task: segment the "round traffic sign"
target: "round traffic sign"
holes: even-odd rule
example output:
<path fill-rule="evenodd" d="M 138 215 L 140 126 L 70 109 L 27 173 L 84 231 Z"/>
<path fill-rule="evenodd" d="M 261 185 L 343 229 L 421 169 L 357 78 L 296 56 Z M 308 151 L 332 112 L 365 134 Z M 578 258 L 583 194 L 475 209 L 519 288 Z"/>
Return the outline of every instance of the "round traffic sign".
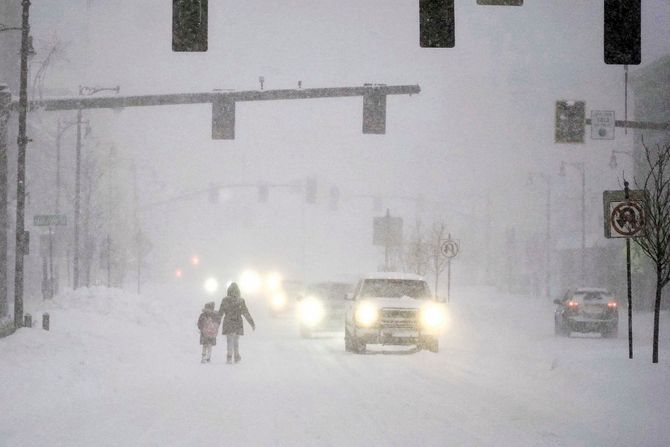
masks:
<path fill-rule="evenodd" d="M 633 201 L 628 201 L 620 203 L 613 208 L 610 218 L 611 227 L 619 234 L 625 237 L 633 237 L 643 229 L 645 223 L 644 212 L 640 203 Z"/>
<path fill-rule="evenodd" d="M 459 250 L 459 246 L 457 241 L 449 239 L 443 242 L 441 246 L 441 252 L 445 257 L 449 258 L 453 258 L 458 254 Z"/>

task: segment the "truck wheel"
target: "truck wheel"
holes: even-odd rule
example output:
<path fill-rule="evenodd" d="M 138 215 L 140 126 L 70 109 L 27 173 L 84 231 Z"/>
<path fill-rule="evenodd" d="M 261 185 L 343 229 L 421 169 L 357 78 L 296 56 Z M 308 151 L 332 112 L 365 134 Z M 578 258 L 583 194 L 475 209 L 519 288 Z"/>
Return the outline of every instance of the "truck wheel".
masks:
<path fill-rule="evenodd" d="M 361 354 L 365 353 L 366 349 L 366 344 L 359 339 L 358 337 L 354 336 L 351 337 L 352 343 L 352 351 L 356 353 Z"/>
<path fill-rule="evenodd" d="M 555 336 L 565 337 L 569 335 L 569 331 L 567 331 L 565 327 L 562 326 L 559 322 L 555 320 Z"/>
<path fill-rule="evenodd" d="M 351 336 L 347 328 L 345 326 L 345 339 L 344 337 L 345 343 L 345 352 L 351 352 L 353 351 L 353 347 L 352 343 Z"/>

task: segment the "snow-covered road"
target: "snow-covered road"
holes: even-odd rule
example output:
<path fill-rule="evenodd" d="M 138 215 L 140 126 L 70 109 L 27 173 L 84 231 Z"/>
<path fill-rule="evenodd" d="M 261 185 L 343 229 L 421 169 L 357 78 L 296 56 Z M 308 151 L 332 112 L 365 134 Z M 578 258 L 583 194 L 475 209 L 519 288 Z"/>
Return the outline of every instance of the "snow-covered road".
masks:
<path fill-rule="evenodd" d="M 667 446 L 670 442 L 670 387 L 670 317 L 662 315 L 661 364 L 650 364 L 651 314 L 636 314 L 636 359 L 628 360 L 625 320 L 621 322 L 619 339 L 588 337 L 557 338 L 553 336 L 552 304 L 543 299 L 502 295 L 486 288 L 456 290 L 450 307 L 450 326 L 443 338 L 440 353 L 373 352 L 362 356 L 344 352 L 342 334 L 329 334 L 310 340 L 300 339 L 295 323 L 289 319 L 268 319 L 260 302 L 248 300 L 259 329 L 241 338 L 241 364 L 225 365 L 225 341 L 220 337 L 211 364 L 201 365 L 195 321 L 206 297 L 189 298 L 171 289 L 157 286 L 141 296 L 100 288 L 59 296 L 54 302 L 34 305 L 29 311 L 38 316 L 44 308 L 51 313 L 52 330 L 24 329 L 0 341 L 0 446 L 292 446 L 383 446 L 606 446 Z"/>

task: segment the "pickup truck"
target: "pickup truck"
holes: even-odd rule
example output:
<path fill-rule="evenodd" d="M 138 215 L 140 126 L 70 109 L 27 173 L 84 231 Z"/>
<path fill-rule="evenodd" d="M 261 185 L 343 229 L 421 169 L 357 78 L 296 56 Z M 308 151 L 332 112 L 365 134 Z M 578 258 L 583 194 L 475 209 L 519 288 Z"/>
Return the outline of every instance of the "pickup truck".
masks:
<path fill-rule="evenodd" d="M 427 283 L 421 276 L 405 273 L 375 273 L 367 276 L 360 280 L 352 293 L 347 295 L 347 303 L 345 309 L 345 350 L 350 352 L 364 353 L 368 344 L 397 345 L 416 345 L 417 349 L 425 349 L 437 353 L 439 349 L 439 335 L 444 326 L 445 320 L 444 304 L 437 301 L 431 292 Z"/>

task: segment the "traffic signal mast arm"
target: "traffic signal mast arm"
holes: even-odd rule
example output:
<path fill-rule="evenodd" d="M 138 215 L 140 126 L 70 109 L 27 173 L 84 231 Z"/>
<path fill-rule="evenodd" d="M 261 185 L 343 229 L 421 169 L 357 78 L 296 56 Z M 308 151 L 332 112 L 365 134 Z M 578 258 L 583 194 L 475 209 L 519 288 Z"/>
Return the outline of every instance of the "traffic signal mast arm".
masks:
<path fill-rule="evenodd" d="M 658 123 L 642 121 L 633 121 L 615 120 L 615 127 L 620 127 L 638 129 L 663 130 L 670 129 L 670 123 Z M 592 121 L 589 117 L 586 120 L 586 125 L 591 125 Z"/>
<path fill-rule="evenodd" d="M 302 99 L 341 97 L 364 96 L 373 92 L 378 95 L 389 95 L 416 94 L 420 93 L 420 87 L 416 85 L 400 85 L 396 86 L 375 85 L 371 86 L 322 88 L 305 89 L 259 90 L 233 92 L 216 92 L 126 96 L 57 98 L 57 99 L 34 100 L 29 102 L 29 110 L 42 108 L 47 111 L 104 108 L 109 108 L 113 109 L 126 107 L 172 105 L 212 103 L 218 100 L 225 100 L 237 102 L 252 101 Z M 18 110 L 18 101 L 12 101 L 11 110 Z"/>

